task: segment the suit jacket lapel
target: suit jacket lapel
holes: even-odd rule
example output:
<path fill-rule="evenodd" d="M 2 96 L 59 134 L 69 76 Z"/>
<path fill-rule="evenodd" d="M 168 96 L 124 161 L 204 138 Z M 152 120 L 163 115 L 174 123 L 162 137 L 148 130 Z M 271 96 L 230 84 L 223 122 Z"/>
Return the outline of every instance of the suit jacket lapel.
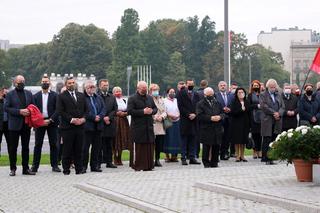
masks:
<path fill-rule="evenodd" d="M 42 96 L 42 92 L 40 92 L 39 95 L 39 100 L 40 104 L 39 102 L 40 108 L 40 110 L 39 108 L 40 112 L 43 112 L 43 105 Z"/>

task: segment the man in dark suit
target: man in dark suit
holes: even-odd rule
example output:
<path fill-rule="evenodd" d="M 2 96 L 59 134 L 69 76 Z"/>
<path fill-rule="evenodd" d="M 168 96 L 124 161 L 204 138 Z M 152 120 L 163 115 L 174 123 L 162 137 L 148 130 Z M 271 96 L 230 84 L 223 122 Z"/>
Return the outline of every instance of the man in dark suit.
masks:
<path fill-rule="evenodd" d="M 57 113 L 61 116 L 60 125 L 61 133 L 64 145 L 63 148 L 62 158 L 63 172 L 66 176 L 70 174 L 70 168 L 72 157 L 74 161 L 75 166 L 76 174 L 83 174 L 82 157 L 82 152 L 84 137 L 84 124 L 86 121 L 85 117 L 87 116 L 88 112 L 88 106 L 84 94 L 79 92 L 75 92 L 75 80 L 71 77 L 67 77 L 65 84 L 67 90 L 62 93 L 58 95 L 56 106 Z"/>
<path fill-rule="evenodd" d="M 5 104 L 6 102 L 6 98 L 7 90 L 6 88 L 2 88 L 0 91 L 0 157 L 1 155 L 1 146 L 3 135 L 4 135 L 7 145 L 8 153 L 9 151 L 9 139 L 8 122 L 8 116 L 4 109 Z"/>
<path fill-rule="evenodd" d="M 100 90 L 99 95 L 103 98 L 105 106 L 106 112 L 105 110 L 105 115 L 103 119 L 104 121 L 104 129 L 102 133 L 102 149 L 101 151 L 102 153 L 100 157 L 100 163 L 105 162 L 107 168 L 118 168 L 112 162 L 112 145 L 114 138 L 116 134 L 115 115 L 118 109 L 117 103 L 115 98 L 112 94 L 108 93 L 109 89 L 109 83 L 107 79 L 101 79 L 99 82 L 99 88 Z"/>
<path fill-rule="evenodd" d="M 27 108 L 27 106 L 34 103 L 33 98 L 31 92 L 24 89 L 25 83 L 25 78 L 21 75 L 17 75 L 14 80 L 15 89 L 9 92 L 6 97 L 5 111 L 8 113 L 8 126 L 10 142 L 9 150 L 10 168 L 10 176 L 15 176 L 17 167 L 16 168 L 17 154 L 17 149 L 19 141 L 19 137 L 21 136 L 22 153 L 22 157 L 23 175 L 34 175 L 36 174 L 29 169 L 29 150 L 30 132 L 30 128 L 25 122 L 25 117 L 30 116 L 30 112 Z"/>
<path fill-rule="evenodd" d="M 222 108 L 221 104 L 214 98 L 214 92 L 212 88 L 208 87 L 204 91 L 204 97 L 197 105 L 197 114 L 200 125 L 199 131 L 200 133 L 200 141 L 203 145 L 203 150 L 202 161 L 205 168 L 218 167 L 219 157 L 219 152 L 220 144 L 222 139 L 223 131 L 222 121 L 225 115 Z"/>
<path fill-rule="evenodd" d="M 283 92 L 281 96 L 282 100 L 283 98 L 284 106 L 284 111 L 282 119 L 282 131 L 286 131 L 290 129 L 294 129 L 296 128 L 298 123 L 297 117 L 298 111 L 299 113 L 298 103 L 298 99 L 293 93 L 292 95 L 291 85 L 285 83 L 283 88 Z"/>
<path fill-rule="evenodd" d="M 216 98 L 217 100 L 223 108 L 225 115 L 223 122 L 224 133 L 222 138 L 222 142 L 220 148 L 220 159 L 223 160 L 228 160 L 229 158 L 229 151 L 230 143 L 228 133 L 229 126 L 230 124 L 230 120 L 228 116 L 230 113 L 230 105 L 232 101 L 233 97 L 233 95 L 227 92 L 227 83 L 223 81 L 220 81 L 218 85 L 219 90 L 216 94 Z"/>
<path fill-rule="evenodd" d="M 96 86 L 94 82 L 90 80 L 85 82 L 85 94 L 87 103 L 89 107 L 89 112 L 86 118 L 85 129 L 85 140 L 83 148 L 83 171 L 85 174 L 89 160 L 89 149 L 91 144 L 91 149 L 90 162 L 91 172 L 102 172 L 100 167 L 99 156 L 101 149 L 101 134 L 104 128 L 104 123 L 103 119 L 105 114 L 105 106 L 102 97 L 96 94 Z"/>
<path fill-rule="evenodd" d="M 41 127 L 35 129 L 35 142 L 33 164 L 31 170 L 36 173 L 38 170 L 41 158 L 41 153 L 44 137 L 47 131 L 49 141 L 50 149 L 50 161 L 53 172 L 61 172 L 61 170 L 58 166 L 57 155 L 58 157 L 57 146 L 57 137 L 58 115 L 56 112 L 56 102 L 57 94 L 49 89 L 50 85 L 50 81 L 48 77 L 44 76 L 41 81 L 42 90 L 34 95 L 34 104 L 38 107 L 42 114 L 45 120 L 45 126 Z"/>
<path fill-rule="evenodd" d="M 186 83 L 187 88 L 180 91 L 177 97 L 178 105 L 180 112 L 181 123 L 180 124 L 180 128 L 182 140 L 182 158 L 181 156 L 182 165 L 188 165 L 186 159 L 187 145 L 188 147 L 188 152 L 190 161 L 188 162 L 191 164 L 201 164 L 195 159 L 196 151 L 196 135 L 198 131 L 198 125 L 196 115 L 196 105 L 200 99 L 198 93 L 194 91 L 194 80 L 187 80 Z"/>

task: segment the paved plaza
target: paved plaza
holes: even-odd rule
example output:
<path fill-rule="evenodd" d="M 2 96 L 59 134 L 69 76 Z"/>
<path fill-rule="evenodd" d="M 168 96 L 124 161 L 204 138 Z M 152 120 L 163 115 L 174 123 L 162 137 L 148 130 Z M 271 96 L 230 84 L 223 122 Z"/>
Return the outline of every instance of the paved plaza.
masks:
<path fill-rule="evenodd" d="M 70 176 L 65 176 L 61 173 L 52 173 L 50 167 L 46 165 L 41 165 L 36 176 L 22 176 L 20 166 L 16 177 L 9 177 L 9 167 L 0 167 L 0 212 L 193 212 L 299 212 L 320 212 L 320 186 L 310 183 L 301 183 L 296 181 L 293 166 L 282 163 L 270 166 L 263 165 L 258 161 L 249 158 L 249 163 L 236 163 L 233 159 L 221 162 L 219 168 L 204 169 L 202 165 L 194 165 L 182 166 L 178 163 L 163 163 L 163 167 L 147 172 L 136 172 L 128 167 L 128 163 L 116 169 L 103 168 L 103 173 L 87 173 L 83 175 L 75 175 L 74 170 Z"/>

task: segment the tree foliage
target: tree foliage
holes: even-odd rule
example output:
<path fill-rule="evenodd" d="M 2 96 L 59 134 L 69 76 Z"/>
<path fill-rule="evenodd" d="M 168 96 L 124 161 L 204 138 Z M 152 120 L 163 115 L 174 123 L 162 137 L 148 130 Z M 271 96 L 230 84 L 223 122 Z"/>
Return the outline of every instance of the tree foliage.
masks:
<path fill-rule="evenodd" d="M 26 46 L 20 49 L 11 49 L 7 52 L 0 51 L 0 83 L 5 84 L 12 77 L 17 74 L 25 75 L 28 85 L 37 84 L 44 73 L 58 73 L 62 74 L 69 73 L 84 73 L 88 75 L 93 74 L 99 79 L 108 77 L 112 86 L 120 86 L 125 90 L 127 86 L 127 67 L 132 65 L 133 69 L 130 88 L 136 85 L 136 73 L 137 65 L 152 65 L 152 82 L 159 84 L 162 89 L 169 87 L 175 87 L 177 82 L 189 78 L 193 78 L 197 84 L 203 79 L 208 80 L 210 86 L 215 87 L 224 76 L 224 31 L 216 32 L 215 27 L 215 22 L 206 15 L 201 21 L 198 16 L 189 17 L 185 20 L 164 19 L 152 21 L 145 29 L 140 30 L 139 23 L 139 15 L 137 11 L 131 8 L 125 10 L 121 20 L 121 24 L 113 34 L 111 39 L 106 31 L 91 24 L 85 26 L 74 23 L 69 23 L 54 36 L 51 42 Z M 231 81 L 245 87 L 249 86 L 249 57 L 251 61 L 252 79 L 265 81 L 269 78 L 275 78 L 280 84 L 289 80 L 289 74 L 283 70 L 283 61 L 281 54 L 273 52 L 257 44 L 248 46 L 246 36 L 242 33 L 230 32 L 231 44 L 230 60 L 231 66 Z"/>

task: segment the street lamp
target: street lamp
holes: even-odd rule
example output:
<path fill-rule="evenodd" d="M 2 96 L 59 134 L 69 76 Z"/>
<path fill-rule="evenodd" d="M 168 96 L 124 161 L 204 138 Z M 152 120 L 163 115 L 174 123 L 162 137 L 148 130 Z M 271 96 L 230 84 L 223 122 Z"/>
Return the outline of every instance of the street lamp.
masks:
<path fill-rule="evenodd" d="M 129 98 L 130 94 L 130 78 L 132 71 L 132 66 L 128 66 L 127 69 L 127 95 Z"/>
<path fill-rule="evenodd" d="M 229 87 L 231 82 L 230 79 L 230 45 L 229 36 L 228 17 L 228 0 L 224 0 L 224 81 L 228 83 L 227 84 Z"/>

